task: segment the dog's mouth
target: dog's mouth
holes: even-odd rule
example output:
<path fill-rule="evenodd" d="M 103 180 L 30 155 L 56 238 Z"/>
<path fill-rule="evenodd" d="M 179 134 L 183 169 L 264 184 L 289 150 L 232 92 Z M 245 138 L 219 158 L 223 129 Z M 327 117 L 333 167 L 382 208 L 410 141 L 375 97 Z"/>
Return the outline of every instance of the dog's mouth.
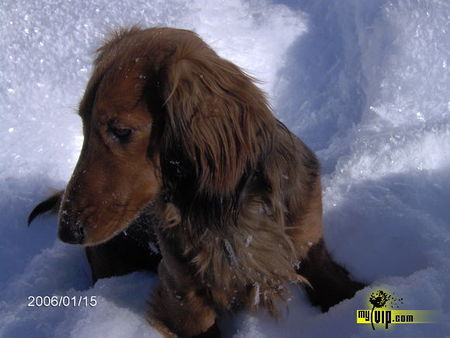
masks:
<path fill-rule="evenodd" d="M 126 229 L 129 225 L 139 214 L 139 208 L 131 208 L 125 205 L 103 205 L 97 208 L 91 206 L 80 209 L 69 202 L 63 202 L 59 215 L 58 236 L 63 242 L 71 244 L 80 244 L 90 246 L 100 244 L 107 241 Z"/>

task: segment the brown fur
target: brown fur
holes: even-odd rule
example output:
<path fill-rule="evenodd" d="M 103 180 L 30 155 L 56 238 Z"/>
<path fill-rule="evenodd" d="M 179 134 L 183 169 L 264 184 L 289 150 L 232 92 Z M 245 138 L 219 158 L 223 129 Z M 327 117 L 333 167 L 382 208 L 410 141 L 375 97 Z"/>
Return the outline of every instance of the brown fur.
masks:
<path fill-rule="evenodd" d="M 84 143 L 80 158 L 62 198 L 59 214 L 59 234 L 64 241 L 85 244 L 94 279 L 126 273 L 143 268 L 154 268 L 162 256 L 158 269 L 160 282 L 151 299 L 150 322 L 166 335 L 194 336 L 217 330 L 215 323 L 216 313 L 244 308 L 254 310 L 265 308 L 276 316 L 278 302 L 287 296 L 286 283 L 301 283 L 307 286 L 313 300 L 324 309 L 355 293 L 362 285 L 350 280 L 346 271 L 332 261 L 322 242 L 322 213 L 319 165 L 313 153 L 274 117 L 265 97 L 250 77 L 233 64 L 221 58 L 196 35 L 189 31 L 166 28 L 130 29 L 119 32 L 99 50 L 93 74 L 78 111 L 83 120 Z M 148 244 L 158 246 L 161 255 L 150 254 Z M 50 209 L 47 202 L 37 213 Z"/>

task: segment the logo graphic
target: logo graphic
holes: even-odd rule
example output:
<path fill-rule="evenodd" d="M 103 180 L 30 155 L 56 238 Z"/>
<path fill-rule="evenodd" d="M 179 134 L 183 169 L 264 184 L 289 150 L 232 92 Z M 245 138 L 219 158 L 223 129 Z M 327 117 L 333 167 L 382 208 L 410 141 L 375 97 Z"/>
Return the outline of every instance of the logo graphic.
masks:
<path fill-rule="evenodd" d="M 411 324 L 434 323 L 435 311 L 427 310 L 401 310 L 399 309 L 403 302 L 403 298 L 396 297 L 393 293 L 380 289 L 371 293 L 368 299 L 368 309 L 356 311 L 356 323 L 361 324 L 370 324 L 373 331 L 377 328 L 383 328 L 387 330 L 391 324 Z"/>

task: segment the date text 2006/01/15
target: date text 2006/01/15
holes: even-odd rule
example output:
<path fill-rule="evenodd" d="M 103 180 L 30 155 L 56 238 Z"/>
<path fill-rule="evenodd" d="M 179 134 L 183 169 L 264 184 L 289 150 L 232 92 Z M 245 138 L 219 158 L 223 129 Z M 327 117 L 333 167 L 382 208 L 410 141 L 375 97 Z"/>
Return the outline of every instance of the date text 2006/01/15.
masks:
<path fill-rule="evenodd" d="M 97 305 L 97 301 L 96 296 L 58 296 L 28 296 L 28 301 L 27 306 L 30 307 L 93 307 Z"/>

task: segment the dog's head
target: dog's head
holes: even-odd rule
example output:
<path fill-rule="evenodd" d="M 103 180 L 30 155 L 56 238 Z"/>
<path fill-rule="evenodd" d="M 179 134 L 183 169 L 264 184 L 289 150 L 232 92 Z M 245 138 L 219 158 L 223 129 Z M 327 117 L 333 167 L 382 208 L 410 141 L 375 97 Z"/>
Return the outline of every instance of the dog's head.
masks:
<path fill-rule="evenodd" d="M 92 245 L 106 241 L 127 227 L 142 211 L 146 206 L 160 196 L 171 199 L 175 205 L 185 203 L 200 196 L 234 195 L 251 168 L 255 168 L 271 142 L 270 130 L 276 122 L 271 113 L 263 94 L 239 68 L 218 56 L 195 34 L 189 31 L 165 28 L 140 29 L 133 28 L 119 33 L 99 49 L 94 71 L 80 105 L 79 113 L 83 121 L 84 142 L 79 160 L 63 197 L 59 214 L 59 234 L 62 241 Z"/>

